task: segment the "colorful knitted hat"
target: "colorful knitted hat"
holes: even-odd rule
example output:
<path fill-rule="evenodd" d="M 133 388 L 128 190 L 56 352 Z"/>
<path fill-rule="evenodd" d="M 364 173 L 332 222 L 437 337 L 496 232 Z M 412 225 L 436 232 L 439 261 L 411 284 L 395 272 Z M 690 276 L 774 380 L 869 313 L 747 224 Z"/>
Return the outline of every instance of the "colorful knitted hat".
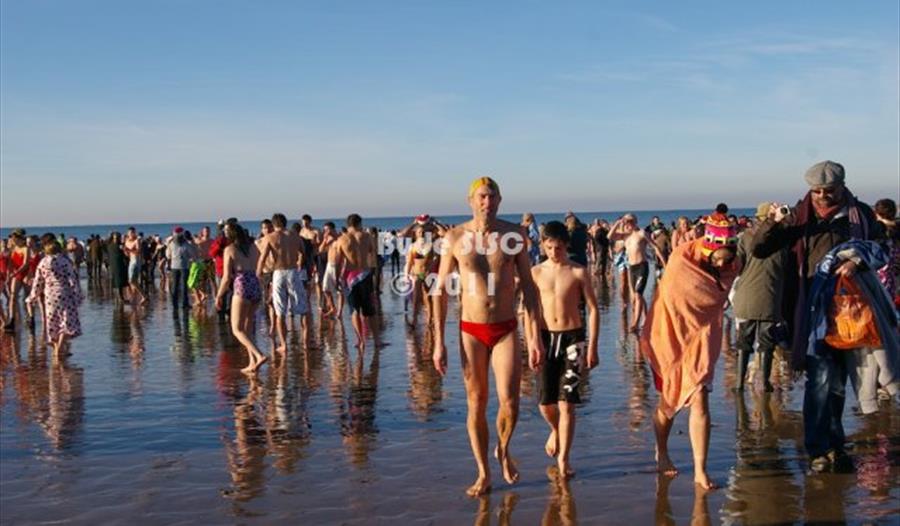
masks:
<path fill-rule="evenodd" d="M 718 249 L 727 247 L 736 248 L 738 242 L 736 225 L 731 224 L 726 214 L 715 212 L 705 218 L 705 233 L 702 243 L 702 253 L 707 256 Z"/>

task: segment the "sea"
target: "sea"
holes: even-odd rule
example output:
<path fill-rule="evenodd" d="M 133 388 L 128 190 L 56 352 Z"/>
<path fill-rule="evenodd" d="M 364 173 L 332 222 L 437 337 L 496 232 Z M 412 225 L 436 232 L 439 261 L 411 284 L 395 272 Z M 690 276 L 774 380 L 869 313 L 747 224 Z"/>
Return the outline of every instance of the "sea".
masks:
<path fill-rule="evenodd" d="M 153 235 L 168 236 L 177 225 L 195 234 L 204 226 L 214 229 L 218 219 L 205 222 L 77 225 L 63 226 L 30 226 L 4 225 L 0 226 L 0 237 L 6 238 L 13 228 L 24 228 L 28 235 L 40 235 L 49 232 L 66 237 L 75 237 L 82 240 L 94 234 L 105 237 L 115 230 L 123 234 L 130 226 L 145 235 Z M 709 214 L 710 210 L 657 210 L 632 212 L 637 216 L 640 225 L 647 226 L 653 217 L 658 216 L 665 225 L 670 225 L 681 216 L 685 216 L 693 220 L 701 216 Z M 375 227 L 383 231 L 398 230 L 408 225 L 417 214 L 407 216 L 363 218 L 364 227 Z M 589 223 L 595 219 L 604 219 L 611 222 L 628 212 L 626 211 L 608 211 L 604 212 L 574 212 L 583 223 Z M 556 213 L 535 213 L 535 220 L 538 224 L 554 220 L 563 220 L 566 212 Z M 434 216 L 443 223 L 451 225 L 462 223 L 470 219 L 471 215 Z M 261 218 L 249 219 L 238 217 L 242 225 L 253 234 L 258 233 Z M 330 221 L 340 228 L 346 224 L 346 217 L 342 218 L 315 218 L 313 224 L 320 227 L 326 222 Z M 517 223 L 521 222 L 522 214 L 499 214 L 500 219 Z M 730 211 L 729 214 L 753 216 L 755 209 L 737 208 Z M 299 222 L 299 218 L 289 218 L 289 222 Z"/>

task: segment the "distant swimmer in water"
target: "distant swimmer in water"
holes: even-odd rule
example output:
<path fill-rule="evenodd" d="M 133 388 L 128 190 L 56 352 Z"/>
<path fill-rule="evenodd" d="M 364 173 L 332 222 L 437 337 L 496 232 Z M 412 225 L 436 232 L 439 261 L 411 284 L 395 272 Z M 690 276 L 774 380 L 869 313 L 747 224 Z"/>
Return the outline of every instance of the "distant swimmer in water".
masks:
<path fill-rule="evenodd" d="M 482 177 L 473 181 L 469 188 L 468 201 L 473 213 L 473 219 L 449 231 L 444 238 L 441 248 L 441 259 L 436 294 L 457 289 L 460 303 L 461 363 L 467 396 L 468 415 L 467 428 L 478 471 L 477 479 L 466 492 L 473 497 L 485 494 L 492 488 L 488 462 L 488 448 L 489 436 L 486 415 L 489 364 L 493 368 L 499 405 L 496 424 L 499 441 L 494 453 L 500 464 L 504 478 L 512 485 L 518 481 L 519 473 L 509 451 L 510 443 L 518 418 L 520 395 L 521 364 L 517 333 L 516 302 L 516 277 L 523 295 L 526 313 L 526 334 L 529 344 L 529 365 L 534 371 L 540 367 L 544 349 L 538 337 L 540 310 L 539 298 L 534 284 L 524 227 L 497 219 L 501 196 L 499 186 L 492 178 Z M 444 301 L 434 301 L 435 337 L 433 359 L 435 367 L 442 376 L 447 372 L 447 354 L 444 329 L 446 318 Z M 458 270 L 458 287 L 450 285 L 451 274 Z"/>
<path fill-rule="evenodd" d="M 223 310 L 226 297 L 233 284 L 230 320 L 233 335 L 248 351 L 249 363 L 241 372 L 254 374 L 268 358 L 260 352 L 251 337 L 257 307 L 262 298 L 262 292 L 256 271 L 259 259 L 259 252 L 249 234 L 237 223 L 227 223 L 224 228 L 224 233 L 229 242 L 223 253 L 223 275 L 216 297 L 216 309 Z"/>
<path fill-rule="evenodd" d="M 556 458 L 560 477 L 567 480 L 576 474 L 568 462 L 575 432 L 575 405 L 581 402 L 579 389 L 588 371 L 598 364 L 597 338 L 599 325 L 599 314 L 589 269 L 570 260 L 567 255 L 569 233 L 565 225 L 557 221 L 546 223 L 543 233 L 542 244 L 548 260 L 532 267 L 531 272 L 540 295 L 542 311 L 540 335 L 545 353 L 539 377 L 540 411 L 551 430 L 544 449 L 548 455 Z M 583 320 L 579 306 L 582 302 L 586 305 L 589 316 L 589 331 L 586 339 Z"/>

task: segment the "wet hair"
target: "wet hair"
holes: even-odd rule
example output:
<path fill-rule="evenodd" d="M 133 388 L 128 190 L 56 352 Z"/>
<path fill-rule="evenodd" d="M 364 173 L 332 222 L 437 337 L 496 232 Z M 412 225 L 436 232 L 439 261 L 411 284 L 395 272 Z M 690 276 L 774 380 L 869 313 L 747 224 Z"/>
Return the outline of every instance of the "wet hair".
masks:
<path fill-rule="evenodd" d="M 561 241 L 566 244 L 568 244 L 570 240 L 569 232 L 566 225 L 558 221 L 551 221 L 543 225 L 541 232 L 542 240 L 556 240 Z"/>
<path fill-rule="evenodd" d="M 882 199 L 876 202 L 873 208 L 875 213 L 880 217 L 885 219 L 892 220 L 896 218 L 897 212 L 897 206 L 894 200 L 885 198 L 887 199 Z"/>
<path fill-rule="evenodd" d="M 724 215 L 728 213 L 729 209 L 727 205 L 724 203 L 720 203 L 716 205 L 715 210 L 717 212 Z"/>
<path fill-rule="evenodd" d="M 362 219 L 360 215 L 353 213 L 348 216 L 346 221 L 348 227 L 359 228 L 362 223 Z"/>
<path fill-rule="evenodd" d="M 46 251 L 51 254 L 58 254 L 61 250 L 56 237 L 53 233 L 48 232 L 48 233 L 43 234 L 40 238 L 41 247 Z"/>
<path fill-rule="evenodd" d="M 281 213 L 275 213 L 272 217 L 272 221 L 273 225 L 277 228 L 284 228 L 287 224 L 287 219 L 285 215 Z"/>
<path fill-rule="evenodd" d="M 312 221 L 312 217 L 308 214 L 303 214 L 301 217 L 302 220 L 311 222 Z"/>

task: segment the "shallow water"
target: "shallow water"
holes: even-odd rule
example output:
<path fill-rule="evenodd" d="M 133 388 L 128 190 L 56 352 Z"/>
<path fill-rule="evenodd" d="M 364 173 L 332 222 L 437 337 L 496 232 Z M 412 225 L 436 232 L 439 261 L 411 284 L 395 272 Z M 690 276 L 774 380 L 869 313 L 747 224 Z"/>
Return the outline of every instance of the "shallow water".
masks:
<path fill-rule="evenodd" d="M 386 292 L 382 298 L 381 338 L 387 346 L 359 353 L 353 346 L 350 323 L 315 323 L 317 348 L 304 349 L 295 330 L 286 363 L 266 366 L 253 383 L 239 372 L 245 355 L 213 311 L 177 315 L 159 293 L 141 310 L 115 306 L 108 292 L 84 282 L 89 295 L 82 308 L 84 335 L 73 343 L 73 355 L 62 364 L 54 363 L 41 341 L 20 330 L 15 338 L 3 336 L 0 360 L 0 523 L 234 523 L 371 524 L 375 523 L 478 524 L 635 524 L 844 522 L 896 524 L 900 489 L 900 408 L 890 404 L 875 417 L 856 416 L 849 397 L 844 421 L 857 470 L 854 474 L 805 475 L 801 418 L 802 383 L 792 384 L 776 370 L 777 393 L 764 394 L 757 385 L 740 397 L 732 394 L 734 358 L 724 351 L 710 399 L 713 426 L 709 459 L 710 472 L 723 489 L 700 496 L 693 489 L 686 413 L 678 416 L 673 429 L 670 449 L 683 474 L 670 481 L 655 475 L 651 413 L 656 397 L 648 367 L 635 356 L 633 338 L 624 336 L 617 294 L 601 287 L 600 364 L 585 387 L 572 458 L 578 476 L 567 485 L 551 481 L 543 448 L 547 430 L 537 408 L 533 374 L 523 375 L 520 421 L 511 446 L 522 476 L 518 486 L 505 485 L 494 463 L 494 493 L 481 499 L 468 499 L 463 491 L 476 475 L 465 429 L 465 396 L 457 357 L 451 351 L 450 372 L 443 380 L 431 368 L 429 336 L 405 327 L 403 299 Z M 456 331 L 449 331 L 448 350 L 459 346 Z M 267 345 L 263 322 L 256 341 Z M 496 401 L 491 399 L 489 418 L 496 414 Z"/>

